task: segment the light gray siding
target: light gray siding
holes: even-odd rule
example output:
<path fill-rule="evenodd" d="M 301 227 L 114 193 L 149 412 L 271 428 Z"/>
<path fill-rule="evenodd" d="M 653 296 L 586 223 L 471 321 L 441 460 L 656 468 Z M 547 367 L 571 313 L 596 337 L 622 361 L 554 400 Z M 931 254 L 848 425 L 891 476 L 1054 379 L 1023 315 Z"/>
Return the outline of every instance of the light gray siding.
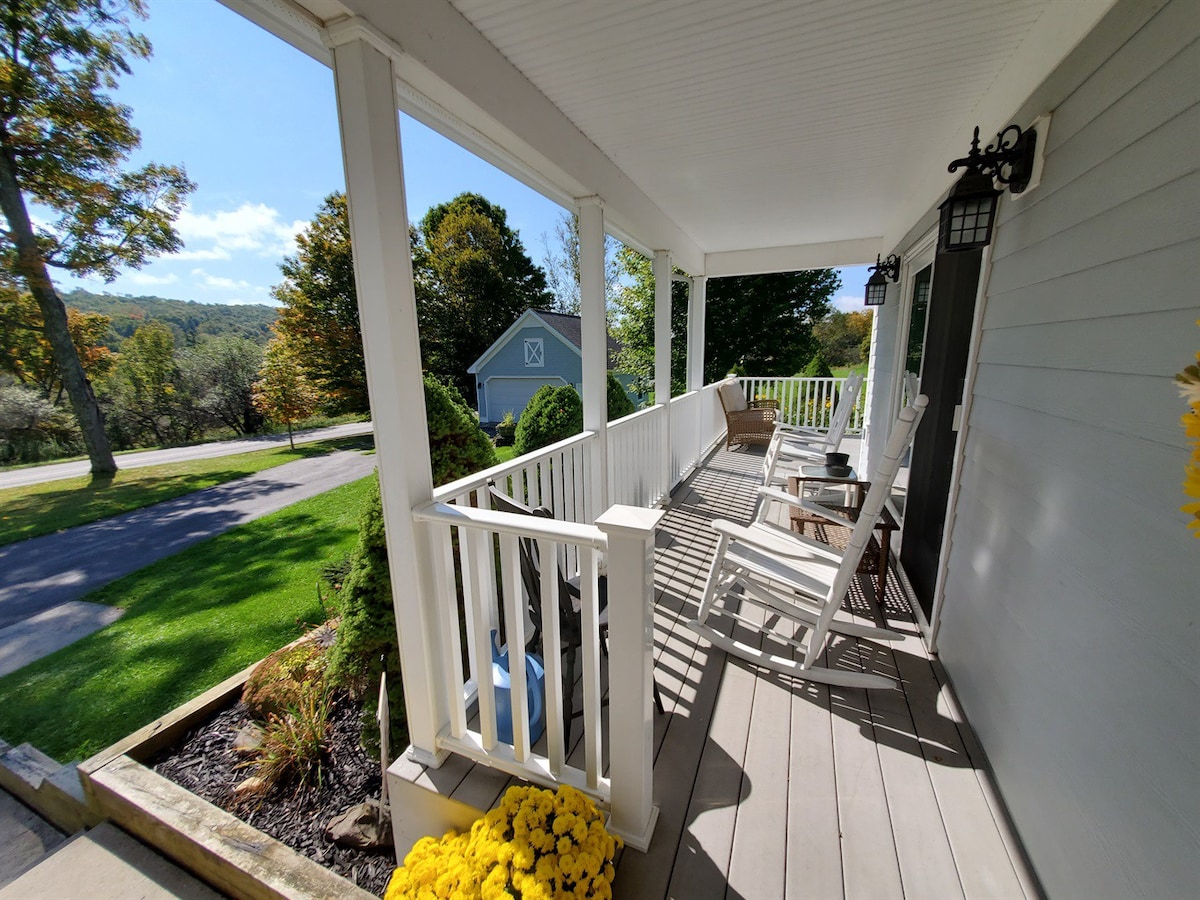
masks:
<path fill-rule="evenodd" d="M 1042 184 L 1024 199 L 1005 198 L 993 250 L 961 483 L 947 566 L 939 651 L 983 745 L 1035 868 L 1050 897 L 1181 897 L 1200 892 L 1200 544 L 1186 531 L 1181 482 L 1188 451 L 1179 420 L 1185 409 L 1171 379 L 1200 349 L 1200 272 L 1200 3 L 1174 0 L 1127 34 L 1119 50 L 1092 71 L 1056 73 L 1064 83 L 1052 123 Z M 1124 19 L 1150 4 L 1125 3 Z"/>

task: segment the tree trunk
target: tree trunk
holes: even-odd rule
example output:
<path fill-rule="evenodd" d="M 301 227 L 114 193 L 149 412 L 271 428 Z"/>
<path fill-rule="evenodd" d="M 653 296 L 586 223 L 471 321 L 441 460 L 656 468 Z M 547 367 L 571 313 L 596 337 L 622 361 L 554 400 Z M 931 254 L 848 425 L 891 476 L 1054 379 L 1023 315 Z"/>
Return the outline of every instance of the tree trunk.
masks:
<path fill-rule="evenodd" d="M 16 175 L 16 170 L 7 152 L 0 152 L 0 208 L 6 217 L 17 252 L 16 269 L 37 302 L 43 317 L 45 335 L 51 346 L 65 388 L 78 421 L 91 464 L 92 476 L 110 476 L 117 468 L 105 431 L 103 416 L 70 335 L 66 310 L 50 279 L 46 264 L 39 249 Z"/>
<path fill-rule="evenodd" d="M 287 422 L 288 431 L 290 447 L 293 451 L 295 448 L 293 434 L 292 423 L 290 419 Z"/>

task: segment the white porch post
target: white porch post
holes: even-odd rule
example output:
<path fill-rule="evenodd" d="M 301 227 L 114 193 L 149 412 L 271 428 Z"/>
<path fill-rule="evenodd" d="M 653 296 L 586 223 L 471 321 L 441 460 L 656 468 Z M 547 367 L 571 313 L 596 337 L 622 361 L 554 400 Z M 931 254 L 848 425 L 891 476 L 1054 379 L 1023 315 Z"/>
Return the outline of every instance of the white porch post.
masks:
<path fill-rule="evenodd" d="M 687 391 L 700 391 L 704 385 L 705 318 L 706 308 L 706 276 L 696 276 L 691 279 L 689 298 L 688 325 Z M 694 456 L 697 466 L 701 460 L 704 448 L 704 412 L 702 406 L 697 402 L 695 419 Z"/>
<path fill-rule="evenodd" d="M 666 250 L 658 250 L 653 261 L 653 274 L 655 282 L 654 361 L 654 378 L 656 405 L 663 407 L 662 418 L 662 432 L 663 441 L 660 452 L 662 482 L 664 491 L 669 491 L 672 481 L 671 462 L 672 450 L 669 406 L 671 397 L 671 349 L 672 262 L 670 253 Z"/>
<path fill-rule="evenodd" d="M 651 705 L 653 648 L 653 610 L 654 594 L 653 565 L 654 533 L 664 513 L 659 510 L 617 505 L 605 511 L 595 523 L 608 536 L 608 572 L 610 667 L 610 749 L 611 827 L 633 849 L 648 850 L 659 811 L 653 804 L 653 714 Z"/>
<path fill-rule="evenodd" d="M 582 330 L 583 430 L 597 433 L 590 452 L 589 514 L 593 519 L 608 507 L 607 478 L 607 326 L 605 300 L 604 257 L 605 238 L 602 202 L 598 196 L 579 199 L 579 257 Z"/>
<path fill-rule="evenodd" d="M 428 564 L 431 554 L 426 528 L 413 525 L 412 508 L 432 499 L 432 480 L 414 290 L 408 236 L 394 75 L 390 59 L 360 39 L 351 39 L 334 47 L 334 68 L 341 139 L 347 186 L 356 283 L 374 428 L 394 606 L 400 648 L 411 757 L 424 764 L 439 765 L 446 756 L 436 748 L 436 736 L 450 719 L 433 654 L 435 605 Z"/>

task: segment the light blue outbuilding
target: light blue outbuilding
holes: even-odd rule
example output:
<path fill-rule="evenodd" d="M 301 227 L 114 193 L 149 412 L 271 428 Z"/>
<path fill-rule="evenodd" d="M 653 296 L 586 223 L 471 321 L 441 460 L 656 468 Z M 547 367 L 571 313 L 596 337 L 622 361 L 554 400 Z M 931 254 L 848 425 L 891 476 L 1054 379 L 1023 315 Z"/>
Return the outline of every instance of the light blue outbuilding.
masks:
<path fill-rule="evenodd" d="M 481 422 L 497 422 L 510 410 L 518 418 L 533 395 L 543 385 L 559 386 L 569 384 L 582 393 L 582 330 L 580 317 L 541 310 L 528 309 L 501 335 L 467 371 L 475 378 L 479 413 Z M 646 399 L 632 390 L 633 376 L 614 372 L 637 407 Z M 613 369 L 620 344 L 609 335 L 608 340 L 608 367 Z"/>

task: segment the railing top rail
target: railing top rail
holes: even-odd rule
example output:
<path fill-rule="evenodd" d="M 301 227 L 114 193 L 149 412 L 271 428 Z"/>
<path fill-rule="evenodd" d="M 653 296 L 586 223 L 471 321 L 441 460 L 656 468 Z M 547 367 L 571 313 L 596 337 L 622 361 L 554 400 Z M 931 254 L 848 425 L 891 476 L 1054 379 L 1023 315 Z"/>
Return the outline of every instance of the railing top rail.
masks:
<path fill-rule="evenodd" d="M 608 543 L 607 536 L 599 529 L 594 526 L 479 508 L 453 505 L 435 500 L 414 508 L 413 516 L 416 521 L 433 522 L 459 527 L 472 527 L 529 538 L 548 538 L 557 542 L 589 547 L 603 551 L 607 551 Z"/>
<path fill-rule="evenodd" d="M 607 424 L 609 428 L 627 423 L 641 417 L 647 417 L 655 414 L 661 407 L 657 404 L 653 404 L 643 409 L 611 421 Z"/>
<path fill-rule="evenodd" d="M 533 453 L 517 457 L 509 461 L 443 485 L 433 491 L 434 502 L 449 500 L 469 491 L 483 489 L 492 481 L 497 481 L 541 459 L 547 459 L 559 452 L 587 443 L 596 433 L 592 431 L 586 431 L 542 448 Z"/>

